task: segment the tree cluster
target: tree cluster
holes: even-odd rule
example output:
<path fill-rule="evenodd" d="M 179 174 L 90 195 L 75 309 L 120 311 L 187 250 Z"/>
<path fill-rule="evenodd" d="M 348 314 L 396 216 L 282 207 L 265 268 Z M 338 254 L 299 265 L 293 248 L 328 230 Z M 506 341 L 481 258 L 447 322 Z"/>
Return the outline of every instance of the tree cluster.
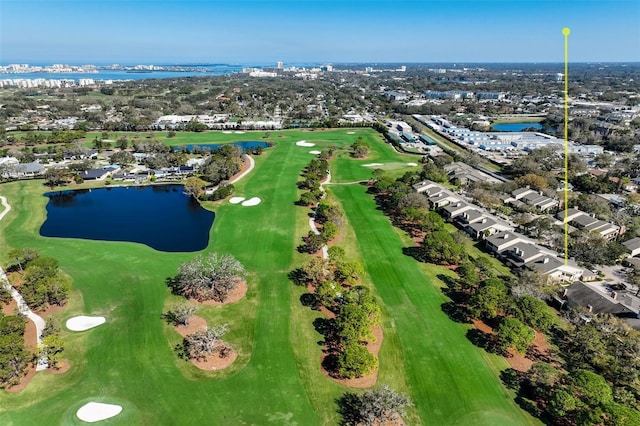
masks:
<path fill-rule="evenodd" d="M 335 317 L 325 331 L 325 336 L 329 354 L 324 364 L 326 369 L 337 376 L 347 378 L 362 377 L 377 367 L 377 358 L 366 349 L 366 344 L 373 339 L 372 327 L 379 322 L 379 306 L 368 288 L 357 284 L 363 271 L 360 264 L 344 260 L 344 250 L 339 247 L 331 247 L 329 259 L 313 258 L 301 268 L 292 273 L 295 282 L 313 288 L 313 306 L 317 308 L 321 306 L 332 312 Z"/>
<path fill-rule="evenodd" d="M 60 271 L 58 261 L 50 257 L 41 257 L 37 251 L 33 249 L 26 248 L 24 249 L 14 249 L 9 252 L 10 263 L 9 266 L 12 269 L 19 269 L 18 273 L 20 274 L 22 283 L 19 287 L 19 291 L 29 307 L 34 310 L 45 308 L 49 305 L 64 305 L 71 287 L 71 279 Z"/>
<path fill-rule="evenodd" d="M 5 315 L 0 311 L 0 388 L 6 388 L 17 384 L 20 380 L 29 363 L 33 360 L 33 355 L 26 350 L 23 337 L 26 325 L 25 317 Z"/>

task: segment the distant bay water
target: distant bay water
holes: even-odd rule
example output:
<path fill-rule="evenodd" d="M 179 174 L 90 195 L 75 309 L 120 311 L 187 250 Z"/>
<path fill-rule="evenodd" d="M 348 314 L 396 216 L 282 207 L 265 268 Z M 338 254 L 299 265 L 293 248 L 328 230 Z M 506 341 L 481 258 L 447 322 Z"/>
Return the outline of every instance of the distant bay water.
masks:
<path fill-rule="evenodd" d="M 175 65 L 176 67 L 193 68 L 193 70 L 177 71 L 135 71 L 104 69 L 100 69 L 95 73 L 47 73 L 43 72 L 25 73 L 0 73 L 0 80 L 11 79 L 26 79 L 73 80 L 77 82 L 81 79 L 108 80 L 118 81 L 127 80 L 162 79 L 174 78 L 197 77 L 228 75 L 242 72 L 243 68 L 261 68 L 267 66 L 274 66 L 275 64 L 266 65 L 246 64 L 199 64 L 197 65 Z M 306 68 L 320 66 L 316 63 L 295 63 L 288 66 L 306 67 Z M 48 64 L 32 64 L 35 65 L 45 66 Z"/>
<path fill-rule="evenodd" d="M 242 66 L 238 66 L 228 65 L 203 69 L 202 71 L 162 71 L 134 72 L 122 70 L 100 70 L 96 73 L 0 73 L 0 80 L 9 79 L 35 79 L 72 80 L 77 81 L 81 79 L 108 80 L 118 81 L 127 80 L 160 79 L 174 78 L 197 77 L 227 75 L 242 72 Z"/>

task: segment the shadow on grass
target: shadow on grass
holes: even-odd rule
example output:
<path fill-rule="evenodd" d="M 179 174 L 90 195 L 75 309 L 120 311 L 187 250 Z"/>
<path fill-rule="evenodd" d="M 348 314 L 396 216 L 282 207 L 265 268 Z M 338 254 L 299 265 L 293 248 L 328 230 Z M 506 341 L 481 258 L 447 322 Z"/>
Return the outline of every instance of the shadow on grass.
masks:
<path fill-rule="evenodd" d="M 421 252 L 420 247 L 413 246 L 411 247 L 404 247 L 403 246 L 402 251 L 404 255 L 409 256 L 420 262 L 423 262 L 423 257 Z"/>
<path fill-rule="evenodd" d="M 450 301 L 451 302 L 446 302 L 441 305 L 441 310 L 453 321 L 459 323 L 471 323 L 471 322 L 467 314 L 465 309 L 454 302 Z"/>
<path fill-rule="evenodd" d="M 334 333 L 334 322 L 332 319 L 319 317 L 319 318 L 314 319 L 313 324 L 314 327 L 317 332 L 322 335 L 326 338 L 330 338 Z"/>
<path fill-rule="evenodd" d="M 496 348 L 491 335 L 480 330 L 474 328 L 467 331 L 466 336 L 474 345 L 483 349 L 491 353 L 497 353 Z"/>
<path fill-rule="evenodd" d="M 338 425 L 347 426 L 361 424 L 362 419 L 360 414 L 361 402 L 359 396 L 354 393 L 348 392 L 335 400 L 338 407 L 338 413 L 343 417 Z"/>
<path fill-rule="evenodd" d="M 311 308 L 313 310 L 318 310 L 318 304 L 317 297 L 313 294 L 309 293 L 305 293 L 300 296 L 300 301 L 302 306 Z"/>

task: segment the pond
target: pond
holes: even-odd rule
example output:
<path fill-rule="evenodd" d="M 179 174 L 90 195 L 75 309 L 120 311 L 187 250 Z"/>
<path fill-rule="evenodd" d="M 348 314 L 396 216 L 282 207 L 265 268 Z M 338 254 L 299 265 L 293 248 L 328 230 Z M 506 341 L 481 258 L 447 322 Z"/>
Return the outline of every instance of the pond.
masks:
<path fill-rule="evenodd" d="M 185 149 L 191 151 L 195 149 L 202 149 L 215 150 L 225 145 L 235 145 L 241 147 L 245 151 L 255 148 L 259 147 L 266 148 L 270 145 L 263 141 L 243 141 L 241 142 L 237 142 L 225 144 L 194 144 L 188 145 L 174 146 L 174 150 L 183 150 Z"/>
<path fill-rule="evenodd" d="M 528 128 L 534 128 L 537 130 L 541 130 L 543 126 L 539 123 L 533 122 L 514 122 L 512 123 L 506 123 L 496 124 L 491 127 L 492 131 L 507 132 L 516 132 L 521 131 Z"/>
<path fill-rule="evenodd" d="M 193 252 L 206 248 L 209 242 L 209 234 L 216 214 L 201 207 L 197 201 L 184 194 L 181 185 L 153 185 L 148 186 L 103 188 L 88 190 L 63 191 L 51 192 L 45 194 L 49 199 L 46 209 L 47 217 L 40 230 L 40 235 L 47 237 L 76 238 L 93 240 L 134 242 L 144 244 L 158 251 L 171 252 Z"/>

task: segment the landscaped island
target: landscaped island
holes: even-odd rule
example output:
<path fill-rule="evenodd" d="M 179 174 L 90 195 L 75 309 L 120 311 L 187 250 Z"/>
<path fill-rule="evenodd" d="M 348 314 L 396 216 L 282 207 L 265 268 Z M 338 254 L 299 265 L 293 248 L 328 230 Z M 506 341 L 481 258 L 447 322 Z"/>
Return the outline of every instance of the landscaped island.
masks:
<path fill-rule="evenodd" d="M 454 275 L 448 268 L 421 264 L 403 253 L 403 248 L 412 244 L 408 235 L 395 229 L 363 185 L 373 177 L 372 163 L 395 178 L 414 168 L 420 158 L 397 153 L 372 129 L 342 129 L 330 131 L 272 131 L 267 139 L 276 145 L 255 158 L 255 169 L 234 185 L 234 197 L 261 200 L 248 208 L 225 200 L 202 202 L 205 208 L 215 210 L 216 220 L 209 231 L 207 247 L 197 253 L 157 251 L 143 244 L 39 236 L 39 228 L 45 220 L 48 189 L 39 181 L 18 181 L 0 186 L 13 208 L 0 224 L 0 249 L 33 246 L 46 256 L 53 255 L 74 281 L 67 308 L 57 316 L 61 322 L 79 315 L 104 316 L 108 322 L 86 333 L 61 332 L 72 370 L 66 375 L 37 374 L 27 389 L 13 395 L 0 390 L 0 424 L 80 424 L 77 411 L 90 401 L 112 405 L 119 412 L 114 419 L 125 424 L 334 424 L 396 418 L 399 412 L 407 424 L 527 425 L 540 423 L 518 407 L 511 392 L 502 385 L 498 372 L 509 367 L 504 358 L 475 347 L 466 337 L 470 325 L 453 322 L 441 308 L 448 299 L 441 293 L 442 279 Z M 291 272 L 303 266 L 311 257 L 295 250 L 309 231 L 309 209 L 296 205 L 304 191 L 297 187 L 301 170 L 314 158 L 309 149 L 321 151 L 334 147 L 335 152 L 328 164 L 331 172 L 330 200 L 344 212 L 339 245 L 344 248 L 344 261 L 363 265 L 358 283 L 349 284 L 349 300 L 380 307 L 373 317 L 384 329 L 384 339 L 377 357 L 378 374 L 375 387 L 364 390 L 346 387 L 323 374 L 321 363 L 325 337 L 320 326 L 327 317 L 307 303 L 308 288 L 291 285 Z M 196 304 L 195 299 L 221 296 L 218 289 L 194 288 L 186 294 L 194 301 L 170 293 L 166 281 L 187 276 L 191 270 L 181 266 L 214 252 L 232 255 L 246 269 L 247 294 L 233 303 L 212 306 L 199 303 L 196 314 L 208 328 L 187 343 L 188 351 L 207 341 L 213 354 L 226 350 L 219 341 L 229 343 L 238 356 L 227 368 L 205 371 L 176 355 L 175 348 L 185 340 L 162 316 L 183 303 Z M 343 320 L 341 344 L 361 347 L 364 328 L 351 335 L 348 322 Z M 327 291 L 323 306 L 340 313 L 341 295 Z M 376 411 L 374 400 L 385 401 L 384 409 Z M 246 136 L 260 141 L 264 131 Z"/>

